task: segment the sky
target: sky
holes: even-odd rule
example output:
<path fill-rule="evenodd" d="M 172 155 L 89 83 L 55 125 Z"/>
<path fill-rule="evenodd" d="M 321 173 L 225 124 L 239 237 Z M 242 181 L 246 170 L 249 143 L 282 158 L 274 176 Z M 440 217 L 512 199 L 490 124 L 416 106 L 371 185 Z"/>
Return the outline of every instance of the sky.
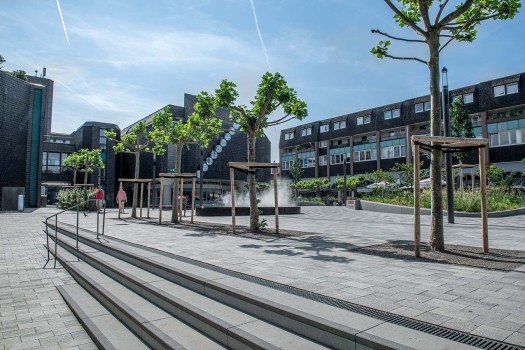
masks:
<path fill-rule="evenodd" d="M 369 31 L 377 28 L 394 35 L 416 38 L 411 30 L 399 28 L 392 17 L 392 11 L 381 0 L 148 0 L 0 0 L 0 53 L 6 60 L 4 70 L 22 69 L 33 75 L 47 67 L 47 77 L 55 81 L 52 131 L 70 133 L 86 121 L 112 122 L 123 128 L 168 104 L 183 105 L 184 93 L 197 94 L 203 91 L 213 92 L 224 78 L 236 82 L 239 92 L 239 103 L 250 104 L 262 76 L 267 71 L 280 72 L 302 100 L 308 104 L 308 118 L 303 121 L 293 121 L 268 129 L 266 133 L 272 143 L 272 161 L 278 161 L 278 144 L 280 130 L 304 123 L 333 117 L 428 94 L 428 68 L 421 63 L 377 59 L 369 51 L 382 38 Z M 451 89 L 525 71 L 525 13 L 520 13 L 511 21 L 488 21 L 479 27 L 477 40 L 473 43 L 452 43 L 441 53 L 441 65 L 448 68 Z M 402 55 L 409 54 L 427 59 L 426 45 L 392 43 L 391 53 Z M 282 114 L 281 110 L 270 117 L 277 120 Z"/>

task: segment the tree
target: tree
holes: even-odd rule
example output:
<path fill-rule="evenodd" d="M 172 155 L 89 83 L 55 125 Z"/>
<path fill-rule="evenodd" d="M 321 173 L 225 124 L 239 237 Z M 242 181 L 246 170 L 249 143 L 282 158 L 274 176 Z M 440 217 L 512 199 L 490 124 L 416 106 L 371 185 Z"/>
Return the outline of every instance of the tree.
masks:
<path fill-rule="evenodd" d="M 278 125 L 289 121 L 293 119 L 302 120 L 307 116 L 307 107 L 306 103 L 299 99 L 295 90 L 289 87 L 283 76 L 279 73 L 273 74 L 269 72 L 263 75 L 262 80 L 258 87 L 254 100 L 250 103 L 251 107 L 235 104 L 238 97 L 237 85 L 224 79 L 216 91 L 216 101 L 218 107 L 226 108 L 230 110 L 230 118 L 236 123 L 240 125 L 240 131 L 247 134 L 248 150 L 248 162 L 256 162 L 255 151 L 255 143 L 257 138 L 263 136 L 265 128 Z M 257 202 L 255 183 L 255 174 L 251 173 L 248 177 L 250 204 L 250 230 L 255 231 L 259 231 L 259 216 Z M 269 116 L 276 111 L 280 106 L 284 114 L 270 121 Z"/>
<path fill-rule="evenodd" d="M 78 152 L 82 167 L 81 171 L 84 172 L 84 185 L 87 185 L 88 177 L 88 173 L 93 173 L 94 170 L 104 168 L 104 163 L 102 159 L 101 154 L 99 149 L 87 150 L 89 149 L 82 149 Z"/>
<path fill-rule="evenodd" d="M 290 168 L 290 177 L 291 175 L 293 181 L 292 184 L 295 184 L 301 181 L 302 173 L 303 175 L 302 161 L 296 158 L 293 162 L 291 167 Z M 298 195 L 298 190 L 296 187 L 295 192 L 295 196 L 297 199 Z"/>
<path fill-rule="evenodd" d="M 473 42 L 476 38 L 477 32 L 476 27 L 482 22 L 490 19 L 499 20 L 512 19 L 517 14 L 521 4 L 520 0 L 464 0 L 448 13 L 445 14 L 445 9 L 449 4 L 449 0 L 432 1 L 428 0 L 383 0 L 394 13 L 394 18 L 400 27 L 412 29 L 419 37 L 414 38 L 401 38 L 375 29 L 371 32 L 384 36 L 388 40 L 382 41 L 370 51 L 380 59 L 386 58 L 415 61 L 424 64 L 428 67 L 430 75 L 431 116 L 431 136 L 441 136 L 441 118 L 439 76 L 439 59 L 441 51 L 454 41 L 465 42 Z M 431 158 L 431 177 L 432 181 L 431 198 L 431 225 L 430 244 L 433 250 L 444 251 L 441 180 L 441 171 L 442 155 L 438 149 L 432 151 Z M 389 49 L 392 40 L 410 43 L 426 44 L 429 53 L 427 59 L 408 56 L 404 57 L 390 54 Z"/>
<path fill-rule="evenodd" d="M 15 70 L 11 72 L 7 72 L 8 74 L 25 81 L 27 81 L 27 73 L 23 70 Z"/>
<path fill-rule="evenodd" d="M 465 107 L 464 101 L 462 96 L 457 96 L 454 100 L 451 105 L 450 111 L 451 125 L 451 136 L 455 137 L 466 138 L 474 138 L 475 136 L 473 131 L 473 127 L 471 119 Z M 453 155 L 460 160 L 460 166 L 459 170 L 460 174 L 460 193 L 463 194 L 463 171 L 462 164 L 464 159 L 468 156 L 468 152 L 457 152 Z M 473 189 L 474 184 L 473 182 L 472 187 Z"/>
<path fill-rule="evenodd" d="M 106 137 L 115 142 L 113 149 L 118 153 L 124 152 L 133 153 L 135 156 L 135 164 L 134 179 L 139 179 L 140 161 L 140 152 L 148 150 L 149 142 L 146 130 L 146 121 L 141 121 L 131 128 L 125 135 L 121 136 L 121 139 L 117 141 L 116 132 L 113 130 L 106 131 Z M 131 216 L 135 218 L 138 217 L 136 213 L 138 193 L 138 183 L 134 183 L 133 190 L 132 209 Z"/>
<path fill-rule="evenodd" d="M 315 190 L 316 192 L 316 196 L 319 197 L 321 196 L 321 191 L 330 188 L 331 186 L 330 180 L 327 178 L 316 178 L 312 180 L 311 181 L 311 188 Z"/>
<path fill-rule="evenodd" d="M 63 160 L 63 165 L 70 168 L 73 172 L 73 185 L 77 184 L 76 183 L 76 176 L 78 171 L 80 171 L 83 165 L 83 161 L 82 157 L 79 153 L 75 152 L 67 156 L 67 158 Z"/>
<path fill-rule="evenodd" d="M 2 55 L 0 55 L 0 70 L 4 69 L 3 68 L 2 64 L 6 62 Z"/>
<path fill-rule="evenodd" d="M 168 106 L 154 116 L 152 122 L 153 129 L 150 133 L 150 138 L 155 144 L 155 150 L 157 154 L 161 155 L 165 153 L 165 149 L 162 145 L 174 145 L 176 150 L 175 173 L 181 173 L 182 153 L 184 147 L 192 144 L 196 144 L 206 148 L 211 140 L 218 137 L 221 131 L 222 121 L 216 117 L 216 106 L 214 98 L 203 91 L 201 94 L 197 95 L 197 101 L 194 107 L 195 112 L 189 116 L 184 120 L 173 121 L 172 115 Z M 179 193 L 179 185 L 178 181 L 174 181 L 174 204 L 172 208 L 172 217 L 171 222 L 178 223 L 178 201 L 175 196 Z"/>

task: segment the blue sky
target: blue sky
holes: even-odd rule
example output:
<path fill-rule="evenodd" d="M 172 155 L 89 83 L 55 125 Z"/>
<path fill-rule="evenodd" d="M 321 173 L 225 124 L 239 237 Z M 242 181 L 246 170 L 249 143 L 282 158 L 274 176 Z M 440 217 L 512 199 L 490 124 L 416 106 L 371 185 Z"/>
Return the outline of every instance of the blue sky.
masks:
<path fill-rule="evenodd" d="M 53 120 L 53 132 L 71 132 L 87 120 L 112 122 L 124 127 L 168 104 L 182 105 L 184 93 L 196 94 L 202 91 L 213 91 L 224 77 L 238 84 L 240 95 L 239 103 L 250 103 L 261 76 L 269 69 L 257 32 L 249 0 L 113 0 L 60 0 L 70 45 L 66 40 L 55 0 L 0 0 L 0 52 L 7 61 L 3 70 L 22 69 L 32 74 L 46 66 L 49 78 L 55 80 Z M 309 121 L 323 119 L 418 96 L 428 94 L 428 70 L 423 64 L 415 63 L 376 59 L 369 51 L 381 39 L 369 32 L 376 27 L 391 34 L 412 36 L 411 30 L 397 28 L 389 9 L 383 1 L 315 0 L 254 0 L 258 20 L 272 70 L 280 72 L 308 105 Z M 451 44 L 442 54 L 440 64 L 448 67 L 451 88 L 463 86 L 524 71 L 525 44 L 525 14 L 519 14 L 514 21 L 490 21 L 479 26 L 478 40 L 471 44 Z M 266 131 L 272 143 L 272 160 L 278 160 L 278 131 L 301 123 L 291 122 Z M 426 58 L 425 46 L 414 44 L 401 45 L 393 44 L 392 52 L 407 52 Z"/>

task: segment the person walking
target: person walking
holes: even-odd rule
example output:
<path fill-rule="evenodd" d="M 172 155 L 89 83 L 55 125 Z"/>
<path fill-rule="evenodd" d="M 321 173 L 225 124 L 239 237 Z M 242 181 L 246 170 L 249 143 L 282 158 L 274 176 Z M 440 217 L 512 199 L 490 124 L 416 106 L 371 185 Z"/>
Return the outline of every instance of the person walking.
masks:
<path fill-rule="evenodd" d="M 125 213 L 124 210 L 124 206 L 127 201 L 127 196 L 125 191 L 121 187 L 117 194 L 117 201 L 119 209 L 119 213 Z"/>
<path fill-rule="evenodd" d="M 99 185 L 95 195 L 97 210 L 99 212 L 101 212 L 103 205 L 105 208 L 104 199 L 105 195 L 103 190 L 101 186 Z"/>

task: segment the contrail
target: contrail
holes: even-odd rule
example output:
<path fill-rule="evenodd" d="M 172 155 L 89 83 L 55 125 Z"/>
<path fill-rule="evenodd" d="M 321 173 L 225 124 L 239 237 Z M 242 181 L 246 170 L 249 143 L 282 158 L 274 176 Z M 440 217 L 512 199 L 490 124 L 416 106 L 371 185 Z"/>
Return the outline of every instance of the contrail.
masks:
<path fill-rule="evenodd" d="M 67 31 L 66 28 L 62 13 L 60 5 L 59 0 L 56 0 L 56 1 L 60 16 L 64 31 L 65 35 L 68 45 L 70 45 L 70 44 Z"/>
<path fill-rule="evenodd" d="M 93 107 L 98 110 L 103 110 L 100 108 L 82 95 L 69 86 L 62 82 L 53 78 L 54 82 L 55 82 L 61 85 L 72 92 L 80 98 L 89 104 Z"/>
<path fill-rule="evenodd" d="M 264 53 L 267 65 L 270 72 L 272 71 L 270 64 L 268 55 L 267 51 L 259 26 L 258 19 L 256 13 L 254 2 L 254 0 L 250 0 L 252 10 L 255 22 L 256 29 L 258 34 L 263 52 Z"/>

